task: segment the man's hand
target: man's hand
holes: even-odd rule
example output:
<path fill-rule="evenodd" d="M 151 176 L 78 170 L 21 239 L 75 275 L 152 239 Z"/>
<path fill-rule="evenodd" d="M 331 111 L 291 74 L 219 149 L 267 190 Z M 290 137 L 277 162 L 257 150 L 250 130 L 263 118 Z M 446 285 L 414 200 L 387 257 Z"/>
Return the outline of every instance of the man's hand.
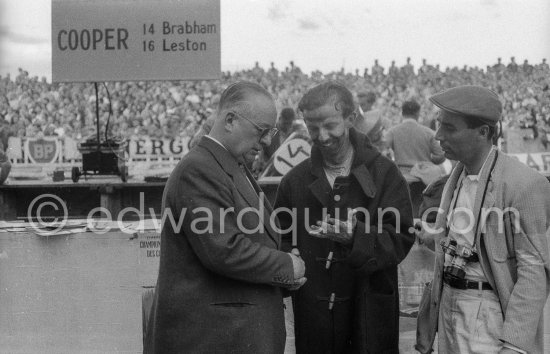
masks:
<path fill-rule="evenodd" d="M 306 283 L 307 279 L 308 278 L 303 277 L 302 278 L 295 280 L 294 284 L 289 287 L 288 289 L 292 291 L 298 290 L 298 289 Z"/>
<path fill-rule="evenodd" d="M 434 234 L 431 233 L 423 227 L 422 228 L 422 223 L 418 222 L 417 224 L 416 222 L 414 229 L 414 233 L 418 242 L 419 245 L 425 245 L 425 246 L 433 251 L 435 251 L 435 243 Z M 428 223 L 425 224 L 428 226 L 432 229 L 434 224 Z"/>
<path fill-rule="evenodd" d="M 266 162 L 264 160 L 262 151 L 261 153 L 260 151 L 260 155 L 257 156 L 252 165 L 251 171 L 253 174 L 253 175 L 257 176 L 264 170 L 266 166 Z"/>
<path fill-rule="evenodd" d="M 357 219 L 355 215 L 356 211 L 355 210 L 351 210 L 346 221 L 337 220 L 329 217 L 324 221 L 318 221 L 315 225 L 311 225 L 311 231 L 308 232 L 312 236 L 323 239 L 327 239 L 347 245 L 353 244 L 353 233 L 357 223 Z"/>
<path fill-rule="evenodd" d="M 297 280 L 304 277 L 305 273 L 305 262 L 298 256 L 292 253 L 288 253 L 290 256 L 292 260 L 294 272 L 294 280 Z"/>
<path fill-rule="evenodd" d="M 292 260 L 294 272 L 294 280 L 293 284 L 289 288 L 289 290 L 297 290 L 304 285 L 307 280 L 305 276 L 305 262 L 300 258 L 299 253 L 296 248 L 289 254 Z"/>

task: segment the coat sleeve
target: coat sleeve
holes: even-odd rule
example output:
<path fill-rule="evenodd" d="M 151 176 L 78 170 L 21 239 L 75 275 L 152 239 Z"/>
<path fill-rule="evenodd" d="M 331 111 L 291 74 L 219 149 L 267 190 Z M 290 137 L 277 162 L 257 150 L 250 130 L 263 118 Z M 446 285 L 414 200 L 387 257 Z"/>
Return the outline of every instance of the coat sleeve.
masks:
<path fill-rule="evenodd" d="M 501 340 L 530 352 L 538 331 L 540 331 L 539 324 L 550 288 L 549 255 L 547 239 L 549 235 L 550 213 L 550 184 L 542 178 L 525 184 L 514 193 L 515 197 L 512 203 L 512 215 L 516 215 L 512 221 L 513 235 L 513 247 L 516 259 L 517 279 L 512 290 L 506 311 Z M 507 256 L 500 260 L 504 267 L 510 260 L 506 252 Z"/>
<path fill-rule="evenodd" d="M 235 199 L 233 194 L 238 192 L 232 187 L 232 180 L 224 173 L 213 173 L 211 167 L 200 164 L 196 168 L 190 169 L 180 175 L 177 189 L 177 194 L 168 196 L 175 206 L 172 210 L 177 210 L 181 214 L 173 216 L 175 220 L 180 220 L 184 236 L 181 231 L 176 237 L 186 237 L 198 259 L 208 269 L 218 274 L 231 278 L 248 282 L 268 284 L 279 286 L 290 286 L 293 281 L 293 268 L 291 256 L 272 247 L 267 246 L 268 242 L 263 242 L 268 236 L 266 230 L 252 232 L 244 228 L 236 210 Z M 173 227 L 167 217 L 162 227 Z"/>
<path fill-rule="evenodd" d="M 384 182 L 377 193 L 381 193 L 379 204 L 376 209 L 375 217 L 370 216 L 370 223 L 358 222 L 354 234 L 354 239 L 348 262 L 359 272 L 371 273 L 388 267 L 397 266 L 407 255 L 414 242 L 412 210 L 407 182 L 393 163 L 383 178 Z"/>

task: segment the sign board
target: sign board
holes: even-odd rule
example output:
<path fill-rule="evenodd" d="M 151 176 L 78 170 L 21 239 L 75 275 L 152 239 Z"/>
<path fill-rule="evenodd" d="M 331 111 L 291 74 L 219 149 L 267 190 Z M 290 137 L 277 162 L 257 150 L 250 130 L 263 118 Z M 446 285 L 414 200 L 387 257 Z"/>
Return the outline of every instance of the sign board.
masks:
<path fill-rule="evenodd" d="M 273 161 L 274 168 L 282 175 L 284 175 L 290 171 L 294 167 L 306 159 L 309 158 L 311 150 L 311 146 L 307 140 L 298 137 L 286 141 L 274 154 Z"/>
<path fill-rule="evenodd" d="M 117 81 L 207 79 L 218 79 L 221 71 L 220 26 L 220 0 L 164 0 L 160 1 L 140 0 L 97 0 L 91 1 L 69 0 L 52 0 L 52 82 L 82 82 Z"/>
<path fill-rule="evenodd" d="M 138 232 L 139 250 L 139 255 L 138 262 L 141 269 L 148 270 L 152 269 L 154 271 L 142 271 L 139 275 L 141 286 L 155 286 L 158 273 L 160 254 L 160 233 L 156 232 Z"/>
<path fill-rule="evenodd" d="M 545 153 L 544 152 L 540 153 L 526 153 L 508 154 L 511 156 L 517 158 L 521 162 L 534 169 L 542 173 L 546 173 L 550 172 L 550 152 Z"/>
<path fill-rule="evenodd" d="M 307 137 L 297 132 L 293 132 L 274 153 L 272 157 L 268 161 L 265 168 L 259 177 L 258 180 L 262 182 L 278 183 L 283 176 L 300 163 L 310 157 L 311 151 L 311 145 Z"/>
<path fill-rule="evenodd" d="M 29 160 L 32 164 L 45 163 L 56 163 L 61 149 L 59 139 L 52 137 L 46 137 L 44 138 L 30 138 L 25 141 L 25 153 Z"/>
<path fill-rule="evenodd" d="M 144 137 L 142 138 L 132 138 L 128 143 L 128 150 L 129 156 L 133 158 L 153 157 L 176 157 L 181 158 L 189 151 L 188 147 L 189 137 L 170 139 L 161 139 Z"/>

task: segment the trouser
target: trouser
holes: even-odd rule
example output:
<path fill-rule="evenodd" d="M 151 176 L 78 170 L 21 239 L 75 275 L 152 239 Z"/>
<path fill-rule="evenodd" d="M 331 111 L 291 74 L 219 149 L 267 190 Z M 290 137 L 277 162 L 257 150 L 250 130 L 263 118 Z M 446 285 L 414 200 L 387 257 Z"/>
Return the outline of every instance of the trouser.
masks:
<path fill-rule="evenodd" d="M 452 288 L 448 284 L 444 284 L 440 305 L 438 329 L 438 352 L 442 354 L 464 353 L 497 354 L 501 349 L 503 344 L 499 339 L 503 326 L 503 315 L 498 298 L 492 290 L 478 290 L 470 289 L 464 290 Z"/>

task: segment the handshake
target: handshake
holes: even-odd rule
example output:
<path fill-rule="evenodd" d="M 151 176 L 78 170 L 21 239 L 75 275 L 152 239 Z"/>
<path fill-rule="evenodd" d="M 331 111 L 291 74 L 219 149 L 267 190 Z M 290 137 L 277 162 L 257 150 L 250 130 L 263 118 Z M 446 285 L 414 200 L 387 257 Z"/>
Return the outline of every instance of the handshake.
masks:
<path fill-rule="evenodd" d="M 305 262 L 301 259 L 300 254 L 297 248 L 293 248 L 291 252 L 288 253 L 292 260 L 294 272 L 294 280 L 293 284 L 289 288 L 289 290 L 297 290 L 303 285 L 304 285 L 307 280 L 305 276 Z"/>

